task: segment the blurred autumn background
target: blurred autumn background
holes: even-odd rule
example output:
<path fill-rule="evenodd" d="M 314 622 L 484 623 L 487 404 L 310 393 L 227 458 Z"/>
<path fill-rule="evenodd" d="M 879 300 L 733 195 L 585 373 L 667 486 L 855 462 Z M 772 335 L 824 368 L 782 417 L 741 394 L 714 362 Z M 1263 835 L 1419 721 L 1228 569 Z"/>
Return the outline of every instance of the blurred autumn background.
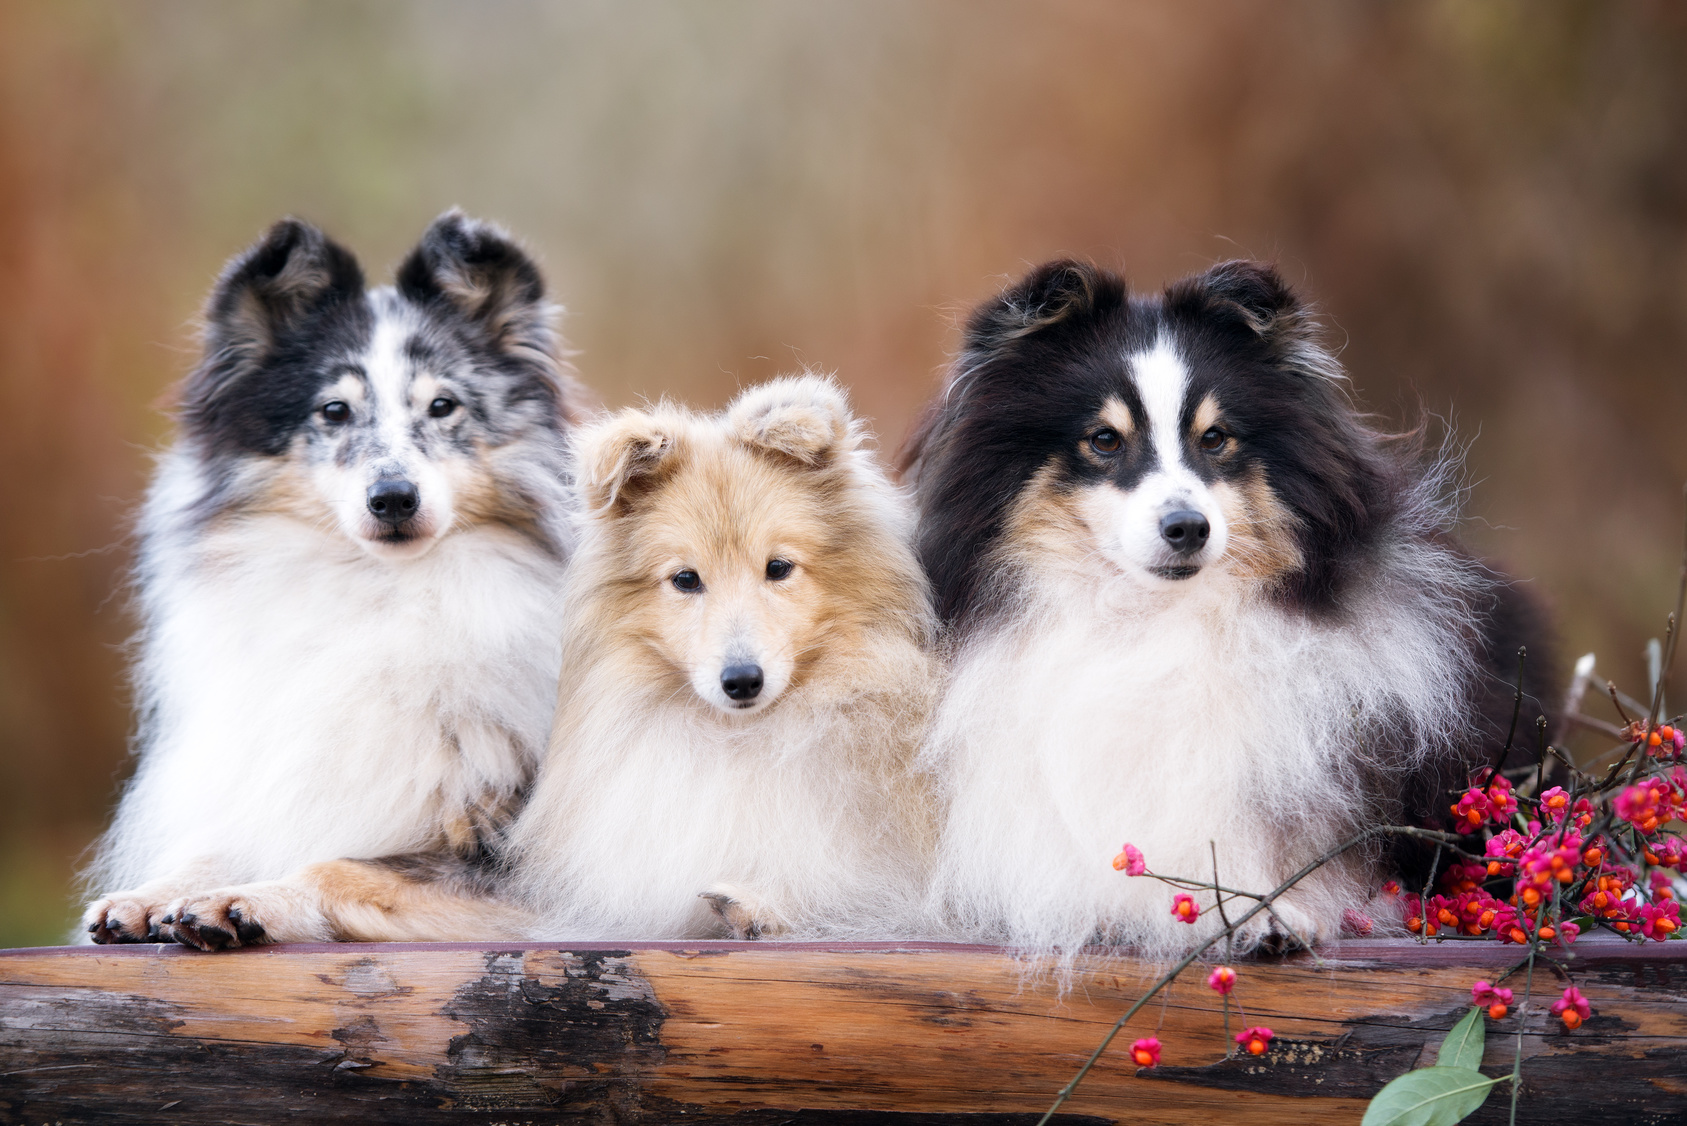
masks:
<path fill-rule="evenodd" d="M 613 406 L 666 393 L 714 407 L 740 385 L 803 362 L 838 370 L 891 447 L 937 380 L 960 312 L 1036 261 L 1061 253 L 1091 256 L 1151 288 L 1231 255 L 1271 257 L 1325 310 L 1363 402 L 1391 419 L 1450 414 L 1470 449 L 1470 540 L 1545 591 L 1560 610 L 1567 655 L 1597 649 L 1603 671 L 1640 691 L 1645 639 L 1658 633 L 1675 584 L 1687 446 L 1687 9 L 1670 4 L 1476 0 L 1419 3 L 785 2 L 636 3 L 98 3 L 7 0 L 0 21 L 0 945 L 57 942 L 71 916 L 76 859 L 99 829 L 126 769 L 126 525 L 168 426 L 160 398 L 193 361 L 193 316 L 220 264 L 283 213 L 308 217 L 354 248 L 380 280 L 436 213 L 453 204 L 512 227 L 545 262 L 583 377 Z"/>

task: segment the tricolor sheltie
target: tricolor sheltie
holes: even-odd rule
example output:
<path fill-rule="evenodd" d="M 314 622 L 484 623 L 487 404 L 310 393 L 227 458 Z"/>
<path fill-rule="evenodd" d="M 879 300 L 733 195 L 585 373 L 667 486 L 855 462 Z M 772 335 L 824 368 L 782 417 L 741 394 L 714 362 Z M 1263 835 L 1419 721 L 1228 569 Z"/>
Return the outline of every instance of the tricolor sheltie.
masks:
<path fill-rule="evenodd" d="M 919 911 L 930 846 L 930 810 L 912 766 L 935 693 L 928 646 L 935 629 L 927 587 L 913 548 L 912 511 L 876 462 L 840 391 L 826 379 L 786 378 L 749 390 L 718 416 L 665 405 L 623 412 L 580 428 L 573 442 L 583 530 L 564 583 L 560 693 L 549 750 L 497 867 L 490 872 L 442 855 L 314 865 L 288 880 L 227 892 L 191 905 L 196 916 L 218 918 L 234 907 L 249 930 L 243 941 L 544 938 L 639 939 L 883 934 L 906 928 Z"/>
<path fill-rule="evenodd" d="M 555 698 L 561 617 L 560 578 L 571 542 L 564 449 L 579 393 L 560 367 L 540 272 L 503 233 L 452 211 L 435 222 L 400 267 L 393 288 L 367 289 L 357 260 L 310 225 L 287 219 L 226 268 L 208 304 L 204 357 L 180 390 L 178 439 L 162 459 L 142 513 L 136 579 L 142 627 L 136 643 L 139 763 L 88 880 L 100 894 L 84 915 L 87 932 L 99 943 L 171 938 L 172 901 L 221 886 L 280 876 L 310 861 L 426 850 L 475 857 L 521 797 L 542 752 Z M 238 941 L 238 917 L 199 936 L 214 943 Z"/>
<path fill-rule="evenodd" d="M 920 510 L 920 549 L 955 660 L 924 759 L 944 808 L 932 895 L 947 929 L 963 937 L 1069 951 L 1092 941 L 1132 943 L 1151 955 L 1181 950 L 1219 925 L 1211 913 L 1193 928 L 1172 917 L 1170 889 L 1111 869 L 1122 841 L 1138 845 L 1154 872 L 1212 881 L 1230 887 L 1263 894 L 1367 820 L 1434 822 L 1470 769 L 1502 748 L 1510 720 L 1519 643 L 1529 641 L 1528 701 L 1519 725 L 1532 759 L 1541 685 L 1548 683 L 1534 616 L 1519 594 L 1448 539 L 1447 465 L 1373 429 L 1350 403 L 1338 362 L 1320 346 L 1313 317 L 1269 266 L 1228 262 L 1152 297 L 1132 297 L 1120 278 L 1082 263 L 1054 262 L 973 313 L 949 383 L 921 421 L 903 458 Z M 1258 917 L 1243 943 L 1315 943 L 1337 934 L 1346 909 L 1362 907 L 1379 872 L 1412 856 L 1376 848 L 1326 868 Z"/>

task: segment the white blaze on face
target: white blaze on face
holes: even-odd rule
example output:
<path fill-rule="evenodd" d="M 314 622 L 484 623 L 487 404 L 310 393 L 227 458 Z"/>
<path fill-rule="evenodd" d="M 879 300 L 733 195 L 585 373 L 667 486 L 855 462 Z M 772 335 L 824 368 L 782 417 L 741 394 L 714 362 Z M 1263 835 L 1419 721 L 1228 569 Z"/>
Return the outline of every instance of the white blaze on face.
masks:
<path fill-rule="evenodd" d="M 1216 499 L 1188 462 L 1192 445 L 1183 420 L 1189 382 L 1189 370 L 1170 340 L 1162 334 L 1151 349 L 1124 357 L 1146 417 L 1146 426 L 1126 440 L 1150 443 L 1153 464 L 1128 492 L 1110 483 L 1088 489 L 1081 503 L 1084 518 L 1095 533 L 1100 550 L 1122 571 L 1158 582 L 1172 582 L 1154 571 L 1169 566 L 1204 566 L 1222 558 L 1228 539 L 1228 527 Z M 1192 555 L 1177 555 L 1161 534 L 1161 523 L 1168 514 L 1182 510 L 1196 511 L 1207 519 L 1211 531 L 1205 547 Z"/>
<path fill-rule="evenodd" d="M 366 549 L 381 557 L 400 558 L 424 554 L 450 526 L 455 514 L 447 475 L 416 444 L 416 425 L 426 422 L 433 380 L 419 379 L 405 347 L 415 328 L 410 318 L 397 310 L 380 310 L 365 354 L 359 358 L 367 382 L 350 377 L 341 382 L 356 385 L 356 399 L 346 396 L 355 413 L 357 454 L 349 464 L 325 466 L 323 483 L 345 532 Z M 379 538 L 386 530 L 368 510 L 368 490 L 381 479 L 408 481 L 417 491 L 419 504 L 411 529 L 415 537 L 404 543 L 382 542 Z"/>

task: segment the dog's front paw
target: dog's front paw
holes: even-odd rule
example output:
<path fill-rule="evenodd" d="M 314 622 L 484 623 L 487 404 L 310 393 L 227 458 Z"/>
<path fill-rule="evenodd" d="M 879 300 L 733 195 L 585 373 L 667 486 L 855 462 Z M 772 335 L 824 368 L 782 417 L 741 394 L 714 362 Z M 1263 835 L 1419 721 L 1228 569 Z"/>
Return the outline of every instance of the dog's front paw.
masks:
<path fill-rule="evenodd" d="M 283 881 L 269 881 L 219 889 L 204 894 L 182 897 L 171 904 L 161 922 L 161 932 L 171 940 L 206 951 L 268 943 L 333 941 L 334 935 L 311 887 Z"/>
<path fill-rule="evenodd" d="M 700 895 L 736 939 L 745 940 L 776 936 L 785 933 L 788 929 L 776 914 L 763 908 L 753 896 L 737 888 L 725 885 L 717 885 Z"/>
<path fill-rule="evenodd" d="M 163 904 L 150 902 L 150 897 L 134 892 L 119 892 L 96 900 L 85 910 L 82 921 L 93 942 L 103 944 L 159 942 L 168 941 L 160 933 L 160 922 L 167 909 Z"/>
<path fill-rule="evenodd" d="M 168 940 L 205 951 L 210 951 L 273 942 L 259 916 L 259 908 L 236 888 L 182 897 L 170 903 L 160 921 L 159 932 Z"/>
<path fill-rule="evenodd" d="M 1277 900 L 1268 912 L 1258 917 L 1244 929 L 1244 938 L 1247 944 L 1261 954 L 1280 956 L 1302 950 L 1310 950 L 1326 942 L 1335 933 L 1332 929 L 1322 924 L 1318 918 L 1289 901 Z"/>

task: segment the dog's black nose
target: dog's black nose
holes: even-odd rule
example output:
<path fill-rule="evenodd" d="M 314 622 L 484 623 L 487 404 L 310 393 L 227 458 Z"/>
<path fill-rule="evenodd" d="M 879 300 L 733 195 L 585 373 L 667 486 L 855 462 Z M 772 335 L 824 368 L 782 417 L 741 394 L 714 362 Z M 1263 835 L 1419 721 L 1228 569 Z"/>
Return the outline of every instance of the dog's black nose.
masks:
<path fill-rule="evenodd" d="M 728 667 L 722 671 L 721 682 L 723 690 L 730 700 L 745 701 L 753 699 L 760 694 L 763 684 L 763 671 L 759 665 L 751 664 L 742 664 Z"/>
<path fill-rule="evenodd" d="M 1193 554 L 1205 546 L 1210 534 L 1210 523 L 1201 513 L 1191 510 L 1178 510 L 1163 516 L 1160 526 L 1162 538 L 1179 554 Z"/>
<path fill-rule="evenodd" d="M 419 494 L 414 484 L 402 478 L 382 478 L 369 488 L 366 499 L 368 509 L 376 518 L 384 523 L 395 526 L 413 517 L 416 513 L 419 503 Z"/>

